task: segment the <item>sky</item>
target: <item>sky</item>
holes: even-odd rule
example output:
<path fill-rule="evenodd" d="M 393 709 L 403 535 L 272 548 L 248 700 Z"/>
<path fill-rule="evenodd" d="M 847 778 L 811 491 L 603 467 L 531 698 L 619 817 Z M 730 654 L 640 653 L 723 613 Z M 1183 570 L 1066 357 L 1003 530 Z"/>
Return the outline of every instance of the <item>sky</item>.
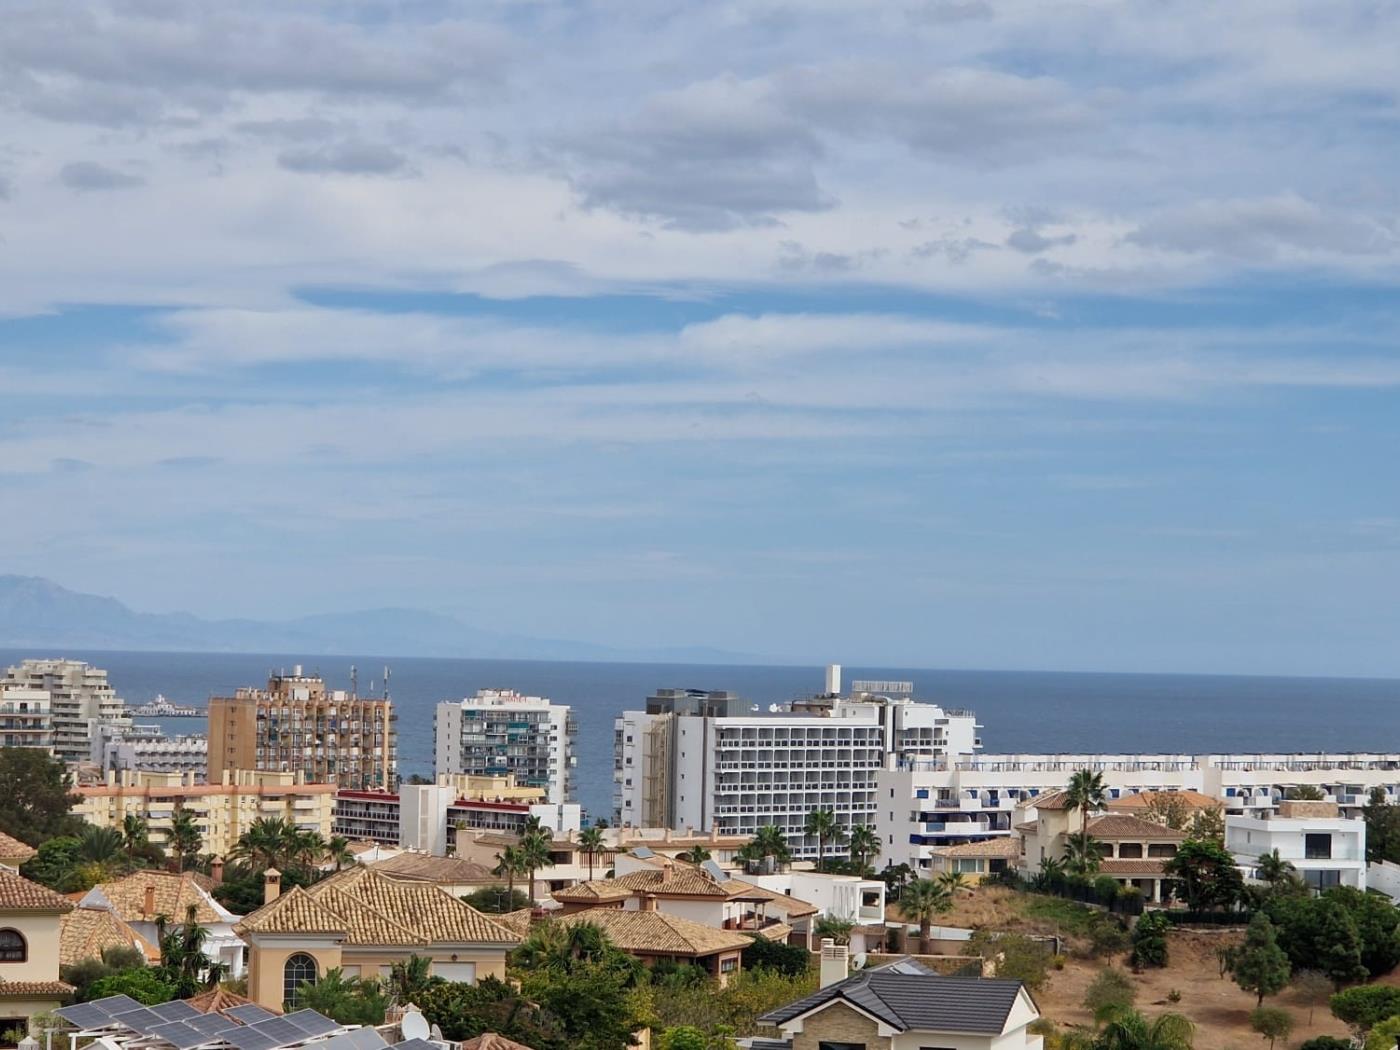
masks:
<path fill-rule="evenodd" d="M 626 646 L 703 645 L 787 659 L 912 666 L 1400 676 L 1400 180 L 1400 10 L 1394 3 L 997 3 L 990 0 L 771 0 L 202 3 L 18 1 L 0 23 L 0 571 L 38 575 L 147 610 L 266 618 L 393 605 L 451 613 L 481 629 Z"/>

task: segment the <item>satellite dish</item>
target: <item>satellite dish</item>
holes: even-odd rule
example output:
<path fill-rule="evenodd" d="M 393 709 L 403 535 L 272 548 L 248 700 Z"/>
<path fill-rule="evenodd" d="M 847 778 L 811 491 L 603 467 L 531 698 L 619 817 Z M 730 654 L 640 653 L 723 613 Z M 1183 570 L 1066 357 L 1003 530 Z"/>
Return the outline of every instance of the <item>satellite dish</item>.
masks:
<path fill-rule="evenodd" d="M 433 1024 L 431 1027 L 431 1036 L 433 1041 L 438 1042 L 443 1041 L 442 1033 L 439 1025 Z"/>
<path fill-rule="evenodd" d="M 404 1013 L 400 1023 L 403 1040 L 407 1041 L 415 1039 L 427 1040 L 431 1034 L 431 1028 L 421 1013 L 413 1012 Z"/>

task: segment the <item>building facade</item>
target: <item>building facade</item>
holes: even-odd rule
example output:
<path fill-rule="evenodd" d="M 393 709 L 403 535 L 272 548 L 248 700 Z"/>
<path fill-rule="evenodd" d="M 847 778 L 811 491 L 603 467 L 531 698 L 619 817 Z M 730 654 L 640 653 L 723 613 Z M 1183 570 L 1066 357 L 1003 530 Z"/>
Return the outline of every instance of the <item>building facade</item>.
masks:
<path fill-rule="evenodd" d="M 393 789 L 397 784 L 396 718 L 389 698 L 362 698 L 351 692 L 327 689 L 321 677 L 304 675 L 298 665 L 290 675 L 272 675 L 265 689 L 239 688 L 233 697 L 216 697 L 209 700 L 208 776 L 217 783 L 226 771 L 252 770 L 301 774 L 307 783 L 325 783 L 356 790 Z"/>
<path fill-rule="evenodd" d="M 20 1040 L 29 1034 L 30 1020 L 37 1015 L 49 1013 L 71 998 L 74 989 L 60 980 L 61 920 L 75 907 L 69 899 L 0 866 L 0 1032 L 17 1034 Z"/>
<path fill-rule="evenodd" d="M 202 734 L 167 736 L 161 726 L 136 724 L 129 727 L 103 724 L 95 727 L 91 745 L 90 761 L 102 772 L 121 770 L 178 773 L 190 774 L 197 780 L 205 780 L 207 773 L 208 741 Z"/>
<path fill-rule="evenodd" d="M 438 703 L 435 716 L 435 770 L 438 775 L 497 776 L 511 774 L 520 786 L 543 788 L 547 801 L 558 805 L 575 801 L 573 744 L 577 729 L 568 705 L 556 704 L 546 698 L 523 695 L 510 690 L 480 689 L 474 697 Z"/>
<path fill-rule="evenodd" d="M 8 668 L 0 682 L 0 693 L 7 696 L 14 690 L 17 701 L 32 703 L 38 701 L 40 693 L 47 695 L 52 752 L 67 762 L 78 763 L 88 761 L 96 725 L 105 724 L 131 726 L 124 703 L 115 693 L 108 680 L 107 672 L 81 661 L 62 659 L 31 659 Z M 28 718 L 28 729 L 13 732 L 34 733 L 39 722 Z"/>
<path fill-rule="evenodd" d="M 717 828 L 724 834 L 752 835 L 761 826 L 773 824 L 783 830 L 796 857 L 815 857 L 818 843 L 802 831 L 808 814 L 815 809 L 831 809 L 840 825 L 873 824 L 879 809 L 876 778 L 888 765 L 924 760 L 942 762 L 974 753 L 980 745 L 975 714 L 911 700 L 911 683 L 858 683 L 850 696 L 826 695 L 792 704 L 786 711 L 758 714 L 732 693 L 661 690 L 648 699 L 645 711 L 625 712 L 614 724 L 614 821 L 623 825 Z M 860 688 L 867 685 L 899 687 L 882 693 Z"/>
<path fill-rule="evenodd" d="M 1258 879 L 1260 858 L 1275 851 L 1283 861 L 1291 864 L 1297 876 L 1315 890 L 1325 890 L 1338 885 L 1367 890 L 1367 869 L 1364 819 L 1343 817 L 1334 802 L 1284 800 L 1272 815 L 1227 815 L 1225 822 L 1225 845 L 1247 877 Z"/>
<path fill-rule="evenodd" d="M 0 746 L 37 748 L 52 753 L 54 738 L 49 693 L 45 690 L 19 686 L 0 686 Z"/>
<path fill-rule="evenodd" d="M 303 783 L 298 774 L 249 771 L 225 772 L 218 783 L 200 785 L 190 774 L 110 771 L 102 784 L 74 788 L 79 799 L 72 812 L 91 824 L 120 829 L 126 815 L 136 815 L 147 822 L 152 842 L 166 848 L 177 810 L 189 812 L 204 841 L 199 852 L 224 857 L 247 828 L 258 818 L 276 818 L 288 821 L 300 829 L 331 836 L 334 785 Z"/>

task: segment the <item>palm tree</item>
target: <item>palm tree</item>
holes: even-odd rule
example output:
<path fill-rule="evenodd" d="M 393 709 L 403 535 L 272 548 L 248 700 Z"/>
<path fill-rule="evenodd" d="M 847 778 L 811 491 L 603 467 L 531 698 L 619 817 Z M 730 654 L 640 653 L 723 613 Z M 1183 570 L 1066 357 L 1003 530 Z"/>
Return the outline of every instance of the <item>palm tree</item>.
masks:
<path fill-rule="evenodd" d="M 1164 1013 L 1150 1019 L 1133 1009 L 1121 1013 L 1107 1024 L 1096 1040 L 1096 1050 L 1192 1050 L 1195 1027 L 1189 1020 L 1179 1014 Z"/>
<path fill-rule="evenodd" d="M 203 845 L 203 838 L 192 814 L 177 803 L 169 835 L 169 844 L 177 859 L 177 870 L 182 872 L 186 870 L 188 857 L 198 855 Z"/>
<path fill-rule="evenodd" d="M 156 916 L 157 944 L 160 952 L 161 966 L 183 996 L 191 996 L 212 979 L 215 984 L 223 975 L 223 965 L 211 963 L 204 953 L 209 931 L 197 923 L 195 905 L 190 904 L 183 923 L 171 930 L 166 916 Z"/>
<path fill-rule="evenodd" d="M 678 859 L 698 865 L 711 858 L 712 854 L 705 846 L 698 844 L 691 848 L 678 854 Z"/>
<path fill-rule="evenodd" d="M 805 835 L 814 836 L 817 840 L 817 870 L 821 871 L 823 867 L 824 849 L 827 842 L 833 842 L 841 832 L 832 809 L 817 809 L 808 813 L 804 826 Z"/>
<path fill-rule="evenodd" d="M 949 892 L 950 897 L 956 894 L 957 890 L 966 888 L 967 880 L 962 872 L 951 870 L 940 872 L 937 878 L 938 883 Z"/>
<path fill-rule="evenodd" d="M 1087 821 L 1090 809 L 1099 809 L 1105 807 L 1107 800 L 1107 787 L 1102 772 L 1085 769 L 1081 769 L 1072 774 L 1067 789 L 1067 794 L 1072 808 L 1081 811 L 1081 833 L 1087 831 Z"/>
<path fill-rule="evenodd" d="M 147 823 L 142 817 L 133 813 L 124 816 L 122 824 L 121 833 L 126 847 L 128 868 L 135 869 L 135 854 L 138 849 L 144 849 L 149 843 L 149 831 Z"/>
<path fill-rule="evenodd" d="M 413 954 L 407 959 L 392 964 L 388 984 L 396 1003 L 401 1006 L 410 1003 L 417 1003 L 421 997 L 421 993 L 433 983 L 431 972 L 431 959 Z"/>
<path fill-rule="evenodd" d="M 250 867 L 256 870 L 264 870 L 269 867 L 291 866 L 291 846 L 298 832 L 296 828 L 280 818 L 258 818 L 245 830 L 229 853 L 229 859 L 246 861 Z"/>
<path fill-rule="evenodd" d="M 909 920 L 919 923 L 922 954 L 930 954 L 931 927 L 935 916 L 948 910 L 952 904 L 951 895 L 947 888 L 932 880 L 920 879 L 913 882 L 902 891 L 898 905 L 900 914 Z"/>
<path fill-rule="evenodd" d="M 529 893 L 532 904 L 535 900 L 535 885 L 537 869 L 554 865 L 551 855 L 552 835 L 547 831 L 537 827 L 524 833 L 517 847 L 521 865 L 528 872 L 529 882 Z"/>
<path fill-rule="evenodd" d="M 1067 836 L 1066 845 L 1065 870 L 1073 874 L 1083 876 L 1098 872 L 1102 858 L 1097 841 L 1085 831 Z"/>
<path fill-rule="evenodd" d="M 301 830 L 293 827 L 289 844 L 289 858 L 295 866 L 307 869 L 316 868 L 322 863 L 328 852 L 328 844 L 317 830 Z"/>
<path fill-rule="evenodd" d="M 578 843 L 581 850 L 588 857 L 588 880 L 593 882 L 595 858 L 597 854 L 603 851 L 605 843 L 602 829 L 595 826 L 590 826 L 579 833 Z"/>
<path fill-rule="evenodd" d="M 79 856 L 87 861 L 109 867 L 121 856 L 123 845 L 123 833 L 114 828 L 84 825 L 79 834 Z"/>
<path fill-rule="evenodd" d="M 779 865 L 791 863 L 791 853 L 785 836 L 781 830 L 774 825 L 770 824 L 759 827 L 748 847 L 749 855 L 761 862 L 770 857 Z"/>
<path fill-rule="evenodd" d="M 354 862 L 354 855 L 350 848 L 349 839 L 344 836 L 334 835 L 328 842 L 326 848 L 326 859 L 334 864 L 334 869 L 337 873 L 342 870 L 344 866 Z"/>
<path fill-rule="evenodd" d="M 881 845 L 878 834 L 868 825 L 860 824 L 852 827 L 849 838 L 849 848 L 852 858 L 856 860 L 862 869 L 868 868 L 873 860 L 881 854 Z"/>
<path fill-rule="evenodd" d="M 1290 862 L 1282 858 L 1277 848 L 1260 856 L 1257 865 L 1259 877 L 1272 887 L 1290 878 L 1295 870 L 1295 866 Z"/>

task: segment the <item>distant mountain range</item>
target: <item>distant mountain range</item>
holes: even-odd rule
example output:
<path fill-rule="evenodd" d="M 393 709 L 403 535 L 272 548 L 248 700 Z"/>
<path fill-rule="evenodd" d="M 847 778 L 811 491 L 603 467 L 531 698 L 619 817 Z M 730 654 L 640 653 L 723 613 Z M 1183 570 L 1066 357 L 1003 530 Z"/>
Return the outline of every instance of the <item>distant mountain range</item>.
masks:
<path fill-rule="evenodd" d="M 470 627 L 449 616 L 411 609 L 385 608 L 307 616 L 282 621 L 208 620 L 185 613 L 155 614 L 135 611 L 117 599 L 72 591 L 44 578 L 0 574 L 0 648 L 70 648 L 110 650 L 334 654 L 503 659 L 742 664 L 771 662 L 759 656 L 700 647 L 619 649 L 590 643 L 499 634 Z"/>

